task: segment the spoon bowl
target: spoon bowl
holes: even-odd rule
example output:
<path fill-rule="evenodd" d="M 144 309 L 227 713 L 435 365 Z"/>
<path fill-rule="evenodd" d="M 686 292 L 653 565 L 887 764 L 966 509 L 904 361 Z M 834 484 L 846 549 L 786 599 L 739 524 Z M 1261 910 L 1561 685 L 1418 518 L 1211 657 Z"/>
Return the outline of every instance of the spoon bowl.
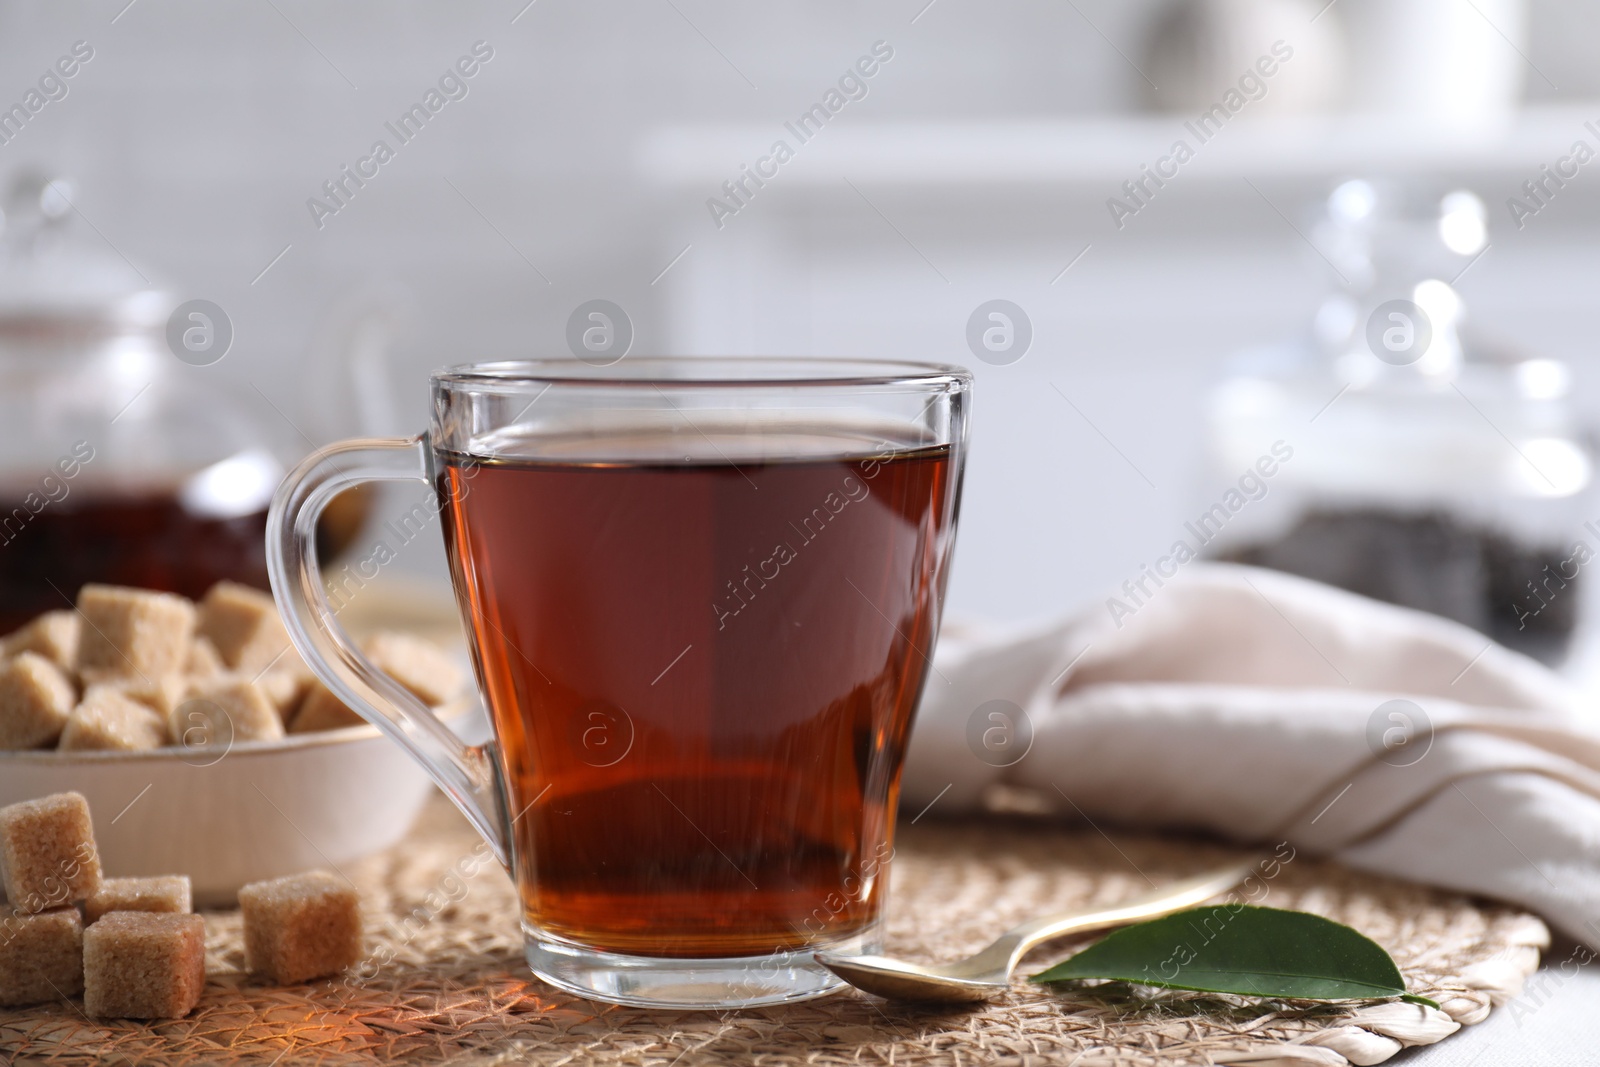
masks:
<path fill-rule="evenodd" d="M 1251 859 L 1168 885 L 1120 904 L 1080 909 L 1032 920 L 1008 931 L 981 951 L 965 959 L 945 964 L 923 965 L 883 956 L 815 953 L 814 958 L 831 972 L 862 991 L 892 1000 L 953 1003 L 971 1003 L 988 999 L 1007 991 L 1016 962 L 1029 950 L 1047 941 L 1067 934 L 1089 932 L 1156 918 L 1199 904 L 1236 886 L 1257 869 L 1258 860 Z"/>

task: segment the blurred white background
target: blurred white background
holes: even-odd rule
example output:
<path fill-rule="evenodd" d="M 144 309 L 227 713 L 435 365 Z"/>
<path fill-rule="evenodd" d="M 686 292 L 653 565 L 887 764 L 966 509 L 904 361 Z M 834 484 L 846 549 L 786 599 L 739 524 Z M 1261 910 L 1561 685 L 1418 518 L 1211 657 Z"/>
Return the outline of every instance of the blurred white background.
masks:
<path fill-rule="evenodd" d="M 0 149 L 0 176 L 30 164 L 72 180 L 76 207 L 109 246 L 181 297 L 213 299 L 232 317 L 237 339 L 220 364 L 188 370 L 268 395 L 292 423 L 291 450 L 354 433 L 420 429 L 430 368 L 492 356 L 565 355 L 565 319 L 580 302 L 602 296 L 624 306 L 638 331 L 633 353 L 873 355 L 969 363 L 979 374 L 972 450 L 951 610 L 1014 621 L 1055 613 L 1101 595 L 1164 550 L 1197 501 L 1216 498 L 1204 460 L 1200 395 L 1239 349 L 1303 334 L 1332 276 L 1300 234 L 1337 181 L 1364 173 L 1414 173 L 1476 190 L 1488 205 L 1490 249 L 1459 282 L 1476 327 L 1510 347 L 1572 362 L 1584 411 L 1596 411 L 1593 293 L 1600 280 L 1600 174 L 1583 173 L 1519 232 L 1504 202 L 1600 118 L 1600 71 L 1585 48 L 1600 32 L 1600 8 L 1574 0 L 1457 4 L 1474 62 L 1455 76 L 1469 87 L 1501 77 L 1515 107 L 1461 115 L 1383 98 L 1439 42 L 1394 40 L 1367 24 L 1392 7 L 1427 15 L 1431 2 L 1261 3 L 1263 36 L 1308 41 L 1263 101 L 1260 130 L 1228 129 L 1119 232 L 1104 202 L 1183 131 L 1143 74 L 1159 4 L 1148 0 L 935 1 L 515 0 L 444 5 L 281 1 L 0 4 L 0 102 L 10 104 L 79 39 L 95 50 L 68 88 Z M 720 229 L 705 204 L 881 40 L 894 50 L 868 88 Z M 357 159 L 478 40 L 494 50 L 462 99 L 450 103 L 335 215 L 316 225 L 306 201 Z M 383 361 L 397 410 L 359 406 L 323 381 L 336 335 L 374 294 L 403 313 Z M 1036 330 L 1028 356 L 1009 367 L 977 363 L 963 336 L 972 309 L 996 296 L 1021 304 Z M 1345 35 L 1345 77 L 1327 116 L 1271 117 L 1314 64 L 1332 33 Z"/>

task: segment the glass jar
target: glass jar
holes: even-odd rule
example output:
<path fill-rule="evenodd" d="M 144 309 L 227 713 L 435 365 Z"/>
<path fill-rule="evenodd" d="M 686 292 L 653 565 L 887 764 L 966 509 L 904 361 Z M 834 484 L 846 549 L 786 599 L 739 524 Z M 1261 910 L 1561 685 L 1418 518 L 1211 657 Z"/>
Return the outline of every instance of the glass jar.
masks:
<path fill-rule="evenodd" d="M 45 610 L 69 607 L 85 581 L 114 582 L 198 596 L 220 578 L 266 587 L 264 535 L 267 506 L 284 469 L 266 419 L 219 385 L 215 374 L 177 358 L 167 342 L 168 322 L 176 301 L 147 285 L 125 261 L 75 232 L 69 189 L 60 183 L 28 175 L 13 182 L 5 200 L 0 257 L 0 633 Z"/>
<path fill-rule="evenodd" d="M 1509 646 L 1554 663 L 1565 656 L 1577 619 L 1585 564 L 1600 552 L 1600 531 L 1582 527 L 1592 476 L 1592 451 L 1568 400 L 1569 372 L 1561 362 L 1495 349 L 1464 331 L 1464 307 L 1452 283 L 1485 245 L 1483 204 L 1469 192 L 1430 197 L 1414 186 L 1353 181 L 1336 188 L 1314 237 L 1342 282 L 1323 304 L 1308 338 L 1242 356 L 1233 373 L 1212 392 L 1207 410 L 1212 462 L 1235 491 L 1205 529 L 1209 556 L 1284 570 L 1464 623 Z"/>

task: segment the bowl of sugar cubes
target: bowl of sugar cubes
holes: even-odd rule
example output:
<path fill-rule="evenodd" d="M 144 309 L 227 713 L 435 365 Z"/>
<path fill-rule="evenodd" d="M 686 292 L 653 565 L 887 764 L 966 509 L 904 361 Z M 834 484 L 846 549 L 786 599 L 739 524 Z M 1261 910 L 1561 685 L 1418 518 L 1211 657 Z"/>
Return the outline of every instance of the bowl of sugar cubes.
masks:
<path fill-rule="evenodd" d="M 88 1019 L 173 1019 L 190 1015 L 206 991 L 206 921 L 193 911 L 192 884 L 185 874 L 114 878 L 105 876 L 89 801 L 80 793 L 68 791 L 0 806 L 0 879 L 10 904 L 0 915 L 0 1009 L 82 999 L 73 1009 Z M 360 902 L 355 887 L 330 871 L 314 869 L 243 885 L 237 892 L 247 968 L 259 981 L 284 986 L 336 975 L 359 961 L 363 946 Z"/>
<path fill-rule="evenodd" d="M 239 583 L 219 582 L 197 602 L 169 593 L 110 585 L 85 585 L 72 608 L 48 612 L 0 640 L 0 807 L 65 792 L 80 794 L 97 814 L 99 862 L 109 878 L 156 877 L 181 871 L 199 905 L 232 905 L 245 885 L 343 863 L 399 842 L 433 789 L 428 779 L 402 751 L 347 707 L 312 675 L 292 646 L 270 595 Z M 376 630 L 359 643 L 372 663 L 457 726 L 476 705 L 457 658 L 433 642 L 409 632 Z"/>

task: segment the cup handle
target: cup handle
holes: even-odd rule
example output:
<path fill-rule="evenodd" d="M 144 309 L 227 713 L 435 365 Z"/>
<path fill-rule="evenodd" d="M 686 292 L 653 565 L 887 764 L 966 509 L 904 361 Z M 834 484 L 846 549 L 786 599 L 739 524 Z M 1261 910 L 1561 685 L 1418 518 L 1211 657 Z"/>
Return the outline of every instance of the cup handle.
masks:
<path fill-rule="evenodd" d="M 425 434 L 412 438 L 368 438 L 342 441 L 315 451 L 284 478 L 271 502 L 266 535 L 267 563 L 274 596 L 293 644 L 315 675 L 344 703 L 408 752 L 462 811 L 488 843 L 503 866 L 510 867 L 509 832 L 503 791 L 491 743 L 470 747 L 432 713 L 428 706 L 370 663 L 340 625 L 326 595 L 314 542 L 318 519 L 329 502 L 342 491 L 371 481 L 419 481 L 432 486 L 431 452 Z"/>

